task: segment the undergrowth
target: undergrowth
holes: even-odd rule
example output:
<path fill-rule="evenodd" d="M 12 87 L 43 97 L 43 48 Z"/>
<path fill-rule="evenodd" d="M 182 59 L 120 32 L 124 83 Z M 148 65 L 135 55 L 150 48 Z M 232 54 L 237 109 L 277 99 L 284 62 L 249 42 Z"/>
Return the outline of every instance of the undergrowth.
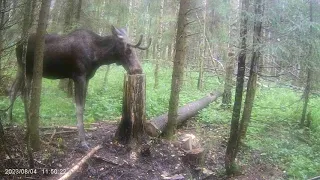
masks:
<path fill-rule="evenodd" d="M 287 88 L 282 88 L 275 85 L 273 88 L 261 87 L 258 89 L 250 125 L 245 143 L 252 149 L 261 152 L 261 157 L 267 161 L 278 165 L 288 175 L 288 179 L 304 179 L 319 175 L 320 171 L 320 112 L 319 97 L 315 97 L 311 98 L 310 107 L 312 110 L 312 124 L 310 128 L 300 129 L 298 126 L 302 110 L 301 92 L 296 92 Z M 107 77 L 107 82 L 104 82 L 106 67 L 103 67 L 98 70 L 94 78 L 90 80 L 88 93 L 86 103 L 85 122 L 93 122 L 103 120 L 118 120 L 121 115 L 121 108 L 124 71 L 122 67 L 115 66 L 111 66 L 110 71 Z M 67 98 L 66 94 L 58 89 L 58 81 L 44 79 L 43 84 L 40 114 L 41 114 L 41 126 L 64 125 L 76 125 L 75 110 L 73 98 Z M 151 64 L 147 63 L 144 66 L 144 72 L 146 75 L 146 109 L 147 119 L 158 116 L 168 111 L 168 104 L 170 95 L 171 81 L 171 68 L 167 67 L 161 68 L 159 75 L 159 87 L 154 90 L 154 76 L 153 72 L 154 68 Z M 212 77 L 207 76 L 205 80 L 205 88 L 201 91 L 197 90 L 197 73 L 187 73 L 180 96 L 180 105 L 196 100 L 217 89 L 221 90 L 223 86 L 216 77 Z M 232 109 L 221 110 L 219 100 L 218 102 L 212 103 L 198 114 L 196 119 L 202 123 L 220 124 L 229 126 L 232 112 Z M 14 118 L 16 123 L 24 124 L 24 113 L 21 101 L 19 97 L 14 106 Z M 9 103 L 7 99 L 2 97 L 0 101 L 0 109 L 6 107 Z"/>

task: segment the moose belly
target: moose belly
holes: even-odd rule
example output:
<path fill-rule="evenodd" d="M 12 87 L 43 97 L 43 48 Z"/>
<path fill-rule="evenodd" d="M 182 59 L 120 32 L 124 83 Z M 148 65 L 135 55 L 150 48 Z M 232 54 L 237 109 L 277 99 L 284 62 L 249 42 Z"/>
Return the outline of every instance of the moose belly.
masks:
<path fill-rule="evenodd" d="M 44 78 L 53 79 L 59 79 L 68 78 L 72 78 L 73 73 L 74 71 L 74 67 L 70 66 L 68 63 L 64 63 L 60 61 L 55 61 L 49 60 L 51 61 L 44 61 L 43 68 L 43 76 Z"/>

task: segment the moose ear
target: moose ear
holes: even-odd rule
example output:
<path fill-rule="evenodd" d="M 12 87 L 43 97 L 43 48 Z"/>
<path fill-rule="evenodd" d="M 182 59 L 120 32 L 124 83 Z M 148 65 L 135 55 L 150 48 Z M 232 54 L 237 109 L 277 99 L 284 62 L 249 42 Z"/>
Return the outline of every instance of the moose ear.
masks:
<path fill-rule="evenodd" d="M 120 32 L 115 26 L 114 28 L 113 24 L 111 28 L 112 32 L 113 35 L 119 37 L 117 38 L 121 38 L 124 36 L 121 34 L 121 30 Z"/>
<path fill-rule="evenodd" d="M 127 36 L 127 32 L 125 28 L 123 28 L 119 29 L 119 30 L 123 36 Z"/>

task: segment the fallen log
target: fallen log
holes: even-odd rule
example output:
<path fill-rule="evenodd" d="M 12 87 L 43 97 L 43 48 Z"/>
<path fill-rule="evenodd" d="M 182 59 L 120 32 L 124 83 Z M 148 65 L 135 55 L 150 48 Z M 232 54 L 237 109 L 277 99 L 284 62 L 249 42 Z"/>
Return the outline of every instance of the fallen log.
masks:
<path fill-rule="evenodd" d="M 222 93 L 217 91 L 215 92 L 210 94 L 196 101 L 189 103 L 184 106 L 180 107 L 178 110 L 178 114 L 177 121 L 178 125 L 185 121 L 186 120 L 194 116 L 199 111 L 206 107 L 208 105 L 222 95 Z M 154 137 L 158 137 L 162 132 L 166 126 L 168 121 L 168 113 L 167 113 L 160 116 L 154 118 L 149 121 L 145 124 L 145 130 L 148 135 Z"/>
<path fill-rule="evenodd" d="M 77 130 L 79 129 L 75 126 L 52 126 L 48 127 L 38 127 L 41 129 L 62 129 L 73 130 Z M 89 131 L 93 131 L 99 129 L 96 127 L 85 127 L 84 129 Z"/>
<path fill-rule="evenodd" d="M 99 149 L 103 146 L 99 145 L 94 148 L 85 156 L 74 166 L 65 174 L 60 178 L 58 179 L 61 180 L 65 180 L 70 178 L 86 161 L 87 163 L 87 161 L 90 157 L 94 155 L 95 152 L 99 150 Z"/>

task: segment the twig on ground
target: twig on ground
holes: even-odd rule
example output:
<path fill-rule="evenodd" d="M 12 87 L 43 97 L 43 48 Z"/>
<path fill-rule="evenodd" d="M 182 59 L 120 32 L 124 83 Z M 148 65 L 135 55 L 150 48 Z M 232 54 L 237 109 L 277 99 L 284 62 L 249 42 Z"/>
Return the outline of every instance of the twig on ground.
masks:
<path fill-rule="evenodd" d="M 97 152 L 101 147 L 102 149 L 102 145 L 99 145 L 95 147 L 86 155 L 74 166 L 70 169 L 69 170 L 68 172 L 58 179 L 61 180 L 65 180 L 71 177 L 82 165 L 88 161 L 89 158 L 93 156 L 95 152 Z"/>
<path fill-rule="evenodd" d="M 50 138 L 49 143 L 50 144 L 51 143 L 53 138 L 56 133 L 56 129 L 55 128 Z"/>
<path fill-rule="evenodd" d="M 51 150 L 55 151 L 58 149 L 56 148 L 60 146 L 53 142 L 46 142 L 42 140 L 40 140 L 40 142 L 50 148 Z"/>
<path fill-rule="evenodd" d="M 78 132 L 75 130 L 71 130 L 73 131 L 65 131 L 55 132 L 56 133 L 53 132 L 44 133 L 43 135 L 52 135 L 54 133 L 55 135 L 60 134 L 74 133 Z"/>
<path fill-rule="evenodd" d="M 35 159 L 34 160 L 35 162 L 45 167 L 48 165 L 44 164 L 39 161 Z"/>
<path fill-rule="evenodd" d="M 93 155 L 92 157 L 98 160 L 100 160 L 113 165 L 122 165 L 122 163 L 115 162 L 110 159 L 107 159 L 107 158 L 96 155 Z"/>

